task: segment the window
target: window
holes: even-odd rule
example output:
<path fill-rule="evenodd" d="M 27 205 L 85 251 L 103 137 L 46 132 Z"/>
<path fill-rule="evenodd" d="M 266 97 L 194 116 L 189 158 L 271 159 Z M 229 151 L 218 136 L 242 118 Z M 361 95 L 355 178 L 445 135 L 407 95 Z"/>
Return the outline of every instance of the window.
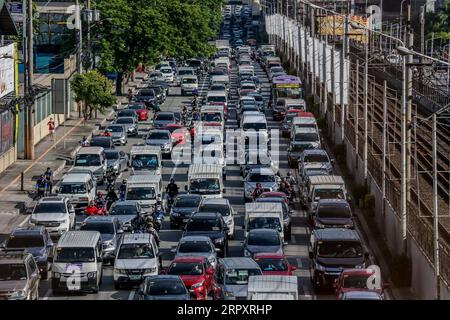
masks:
<path fill-rule="evenodd" d="M 171 266 L 168 272 L 168 274 L 173 275 L 202 275 L 203 273 L 203 268 L 204 270 L 202 263 L 192 262 L 186 262 L 180 263 L 174 262 Z"/>
<path fill-rule="evenodd" d="M 40 203 L 35 207 L 34 214 L 45 213 L 66 213 L 65 203 Z"/>
<path fill-rule="evenodd" d="M 225 276 L 226 280 L 226 284 L 233 285 L 247 285 L 249 276 L 260 275 L 262 274 L 260 270 L 258 269 L 229 269 L 231 270 L 227 270 Z"/>
<path fill-rule="evenodd" d="M 150 259 L 155 258 L 155 255 L 152 247 L 148 244 L 122 244 L 120 248 L 119 253 L 117 258 L 120 259 Z"/>
<path fill-rule="evenodd" d="M 95 250 L 92 248 L 78 248 L 62 247 L 57 248 L 56 257 L 55 261 L 64 263 L 83 262 L 95 262 Z"/>
<path fill-rule="evenodd" d="M 178 252 L 183 253 L 208 253 L 212 252 L 211 246 L 209 242 L 205 241 L 185 241 L 180 243 L 178 250 Z"/>
<path fill-rule="evenodd" d="M 25 264 L 22 263 L 18 264 L 0 264 L 0 281 L 11 281 L 26 280 L 27 278 L 27 272 Z"/>

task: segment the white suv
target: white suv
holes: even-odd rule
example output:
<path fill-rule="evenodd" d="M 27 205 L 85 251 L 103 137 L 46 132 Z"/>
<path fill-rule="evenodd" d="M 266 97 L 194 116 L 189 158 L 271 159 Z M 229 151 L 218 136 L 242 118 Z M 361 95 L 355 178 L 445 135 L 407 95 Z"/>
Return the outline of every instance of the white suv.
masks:
<path fill-rule="evenodd" d="M 30 225 L 45 226 L 51 236 L 59 237 L 65 232 L 74 228 L 75 224 L 75 211 L 69 199 L 64 197 L 45 197 L 38 201 L 33 211 L 29 222 Z"/>

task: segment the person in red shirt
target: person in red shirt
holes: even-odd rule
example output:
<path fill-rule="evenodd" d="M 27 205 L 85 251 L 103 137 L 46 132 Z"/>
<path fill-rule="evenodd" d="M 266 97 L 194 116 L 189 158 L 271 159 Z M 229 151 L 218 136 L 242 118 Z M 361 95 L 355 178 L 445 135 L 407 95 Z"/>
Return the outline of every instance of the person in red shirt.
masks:
<path fill-rule="evenodd" d="M 54 136 L 55 128 L 55 123 L 53 119 L 54 118 L 50 118 L 50 119 L 47 124 L 48 128 L 50 134 L 52 139 L 55 140 L 55 134 Z"/>
<path fill-rule="evenodd" d="M 93 215 L 97 215 L 99 211 L 98 207 L 96 205 L 95 201 L 91 201 L 85 211 L 86 211 L 86 214 L 90 216 Z"/>

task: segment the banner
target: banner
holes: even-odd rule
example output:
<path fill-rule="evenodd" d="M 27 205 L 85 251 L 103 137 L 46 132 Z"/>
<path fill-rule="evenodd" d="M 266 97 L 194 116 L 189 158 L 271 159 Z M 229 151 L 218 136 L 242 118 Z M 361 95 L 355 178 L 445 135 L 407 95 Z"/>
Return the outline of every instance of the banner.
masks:
<path fill-rule="evenodd" d="M 14 121 L 14 117 L 11 111 L 9 110 L 5 110 L 0 114 L 1 132 L 0 154 L 3 154 L 9 150 L 13 145 L 13 137 Z"/>
<path fill-rule="evenodd" d="M 15 60 L 14 58 L 15 54 L 14 49 L 14 43 L 0 48 L 0 99 L 9 93 L 14 92 L 15 86 Z"/>

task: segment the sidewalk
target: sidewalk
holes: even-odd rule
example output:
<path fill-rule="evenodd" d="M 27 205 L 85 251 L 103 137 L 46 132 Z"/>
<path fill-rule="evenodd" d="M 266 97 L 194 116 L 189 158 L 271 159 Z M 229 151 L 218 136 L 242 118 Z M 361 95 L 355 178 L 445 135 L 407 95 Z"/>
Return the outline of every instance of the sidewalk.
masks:
<path fill-rule="evenodd" d="M 114 115 L 115 109 L 128 102 L 126 96 L 119 96 L 117 99 L 117 105 L 110 108 L 103 114 L 99 114 L 97 119 L 88 120 L 78 119 L 78 113 L 72 113 L 70 119 L 66 120 L 65 124 L 58 127 L 55 132 L 55 141 L 48 136 L 35 146 L 35 160 L 18 160 L 6 170 L 0 174 L 0 235 L 9 232 L 13 226 L 17 225 L 27 217 L 24 213 L 32 204 L 32 200 L 29 196 L 29 192 L 34 190 L 35 182 L 39 176 L 44 173 L 47 167 L 50 167 L 56 177 L 66 167 L 66 158 L 73 158 L 80 147 L 79 143 L 84 135 L 90 138 L 93 134 L 97 134 L 100 128 Z M 135 90 L 140 87 L 145 79 L 145 74 L 136 74 L 135 81 L 125 85 L 125 90 L 131 88 Z M 24 173 L 23 190 L 21 192 L 21 173 Z"/>

